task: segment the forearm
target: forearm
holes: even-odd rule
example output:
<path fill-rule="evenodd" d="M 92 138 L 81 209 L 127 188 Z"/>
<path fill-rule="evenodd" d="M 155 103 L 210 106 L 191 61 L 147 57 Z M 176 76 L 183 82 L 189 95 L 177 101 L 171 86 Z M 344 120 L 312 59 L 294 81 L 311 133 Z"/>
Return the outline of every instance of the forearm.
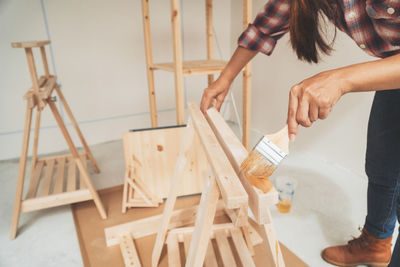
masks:
<path fill-rule="evenodd" d="M 259 52 L 252 50 L 248 49 L 238 46 L 227 65 L 221 73 L 220 78 L 224 79 L 230 83 L 231 83 L 248 62 Z"/>
<path fill-rule="evenodd" d="M 352 65 L 347 67 L 341 68 L 345 82 L 349 85 L 345 87 L 343 93 L 354 92 L 376 91 L 383 90 L 396 89 L 400 88 L 400 54 L 398 54 L 387 58 L 369 62 Z"/>

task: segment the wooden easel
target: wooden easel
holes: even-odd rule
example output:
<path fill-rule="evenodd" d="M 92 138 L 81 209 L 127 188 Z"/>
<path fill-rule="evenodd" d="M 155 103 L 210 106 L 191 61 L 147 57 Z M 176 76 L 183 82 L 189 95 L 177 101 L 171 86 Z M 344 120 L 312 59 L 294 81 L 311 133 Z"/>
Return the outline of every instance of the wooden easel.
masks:
<path fill-rule="evenodd" d="M 269 211 L 269 206 L 276 203 L 276 191 L 271 192 L 272 196 L 269 202 L 263 203 L 258 202 L 262 197 L 262 192 L 256 190 L 249 183 L 243 180 L 243 176 L 238 168 L 235 156 L 239 158 L 241 150 L 247 152 L 216 110 L 210 109 L 206 118 L 195 104 L 189 102 L 188 106 L 190 117 L 185 136 L 177 163 L 169 194 L 159 228 L 152 255 L 152 266 L 157 267 L 164 244 L 167 241 L 168 257 L 171 266 L 179 266 L 179 251 L 177 238 L 169 235 L 174 231 L 169 230 L 174 207 L 177 196 L 177 185 L 184 179 L 183 170 L 185 165 L 188 145 L 196 133 L 207 157 L 211 172 L 209 183 L 203 190 L 194 227 L 190 233 L 190 245 L 187 252 L 186 266 L 202 266 L 209 247 L 210 238 L 214 235 L 213 223 L 217 208 L 218 200 L 221 194 L 225 208 L 234 226 L 234 230 L 224 230 L 225 239 L 227 234 L 231 235 L 243 266 L 255 266 L 250 252 L 244 243 L 239 227 L 248 226 L 247 210 L 248 206 L 253 210 L 258 221 L 265 220 L 262 235 L 267 240 L 268 248 L 266 252 L 269 256 L 269 266 L 285 267 L 279 243 L 276 237 Z M 233 147 L 239 142 L 241 149 Z M 226 259 L 225 265 L 234 259 Z M 181 233 L 183 231 L 176 228 L 175 232 Z M 268 210 L 264 215 L 260 210 Z"/>
<path fill-rule="evenodd" d="M 208 75 L 208 86 L 214 81 L 214 74 L 220 73 L 228 62 L 214 59 L 213 28 L 213 0 L 205 0 L 206 26 L 206 38 L 207 52 L 206 59 L 200 60 L 183 61 L 182 56 L 182 43 L 181 20 L 180 0 L 170 0 L 171 10 L 172 35 L 173 47 L 173 61 L 166 63 L 153 63 L 152 44 L 150 27 L 149 0 L 142 0 L 142 5 L 143 27 L 146 57 L 146 65 L 150 106 L 151 120 L 152 128 L 158 125 L 155 90 L 154 75 L 154 70 L 162 70 L 174 73 L 175 87 L 176 121 L 178 125 L 183 125 L 185 120 L 184 111 L 184 103 L 183 80 L 183 76 L 200 75 Z M 243 70 L 243 99 L 242 103 L 243 107 L 243 134 L 242 141 L 247 150 L 249 149 L 250 141 L 251 96 L 251 65 L 249 62 Z M 243 0 L 243 28 L 246 29 L 252 18 L 252 0 Z"/>
<path fill-rule="evenodd" d="M 27 103 L 25 122 L 17 185 L 11 229 L 10 239 L 15 239 L 17 232 L 19 217 L 21 213 L 79 202 L 93 199 L 102 219 L 106 219 L 106 212 L 97 192 L 94 188 L 87 170 L 86 162 L 87 158 L 91 161 L 96 172 L 100 172 L 95 160 L 85 140 L 66 100 L 57 84 L 57 80 L 56 76 L 50 74 L 46 56 L 45 47 L 51 41 L 33 41 L 31 42 L 20 42 L 12 43 L 12 48 L 24 48 L 27 58 L 28 64 L 33 86 L 27 92 L 24 97 Z M 42 111 L 48 104 L 64 137 L 70 150 L 71 154 L 40 158 L 37 157 L 40 123 Z M 84 148 L 85 152 L 79 154 L 74 144 L 55 103 L 55 97 L 51 97 L 54 90 L 56 91 L 72 124 L 75 129 Z M 22 198 L 28 153 L 32 116 L 33 111 L 36 107 L 36 115 L 32 156 L 32 163 L 29 188 L 24 201 Z M 45 74 L 38 79 L 32 48 L 40 48 L 41 55 Z M 51 184 L 53 184 L 53 190 L 51 190 Z M 76 167 L 79 171 L 77 176 Z"/>

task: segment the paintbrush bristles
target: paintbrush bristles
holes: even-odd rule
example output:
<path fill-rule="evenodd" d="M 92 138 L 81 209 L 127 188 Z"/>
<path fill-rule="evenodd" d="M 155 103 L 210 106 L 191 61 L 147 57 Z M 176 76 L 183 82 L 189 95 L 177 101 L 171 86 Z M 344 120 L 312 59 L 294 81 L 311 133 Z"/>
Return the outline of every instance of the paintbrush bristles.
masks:
<path fill-rule="evenodd" d="M 247 158 L 243 161 L 240 167 L 243 172 L 243 173 L 248 174 L 247 173 L 255 177 L 262 178 L 269 177 L 275 171 L 276 167 L 269 162 L 262 154 L 255 150 L 252 150 L 249 154 Z"/>
<path fill-rule="evenodd" d="M 288 129 L 287 125 L 279 131 L 273 134 L 264 136 L 241 164 L 241 169 L 245 174 L 249 174 L 254 177 L 262 178 L 269 177 L 275 170 L 277 166 L 286 155 L 289 154 L 289 144 Z"/>

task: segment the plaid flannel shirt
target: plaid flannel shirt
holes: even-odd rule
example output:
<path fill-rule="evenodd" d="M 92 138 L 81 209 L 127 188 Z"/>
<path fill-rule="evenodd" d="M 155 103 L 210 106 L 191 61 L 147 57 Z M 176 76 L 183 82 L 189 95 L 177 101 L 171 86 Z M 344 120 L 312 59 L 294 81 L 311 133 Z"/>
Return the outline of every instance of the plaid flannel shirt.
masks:
<path fill-rule="evenodd" d="M 337 18 L 335 24 L 340 30 L 348 34 L 357 44 L 362 49 L 370 55 L 382 58 L 400 53 L 400 0 L 337 0 L 336 9 Z M 239 38 L 238 45 L 252 50 L 256 50 L 268 55 L 272 53 L 277 41 L 289 30 L 289 19 L 290 7 L 289 0 L 270 0 L 257 15 L 253 23 L 249 25 Z"/>

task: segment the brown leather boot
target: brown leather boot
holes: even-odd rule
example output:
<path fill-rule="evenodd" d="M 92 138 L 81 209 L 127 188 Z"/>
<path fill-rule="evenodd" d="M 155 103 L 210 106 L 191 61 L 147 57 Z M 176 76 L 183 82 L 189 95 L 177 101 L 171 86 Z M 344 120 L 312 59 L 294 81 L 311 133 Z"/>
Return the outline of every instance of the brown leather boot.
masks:
<path fill-rule="evenodd" d="M 376 238 L 365 229 L 363 229 L 361 234 L 359 237 L 349 241 L 347 245 L 329 247 L 323 250 L 321 254 L 322 258 L 329 263 L 339 266 L 344 266 L 346 267 L 351 266 L 364 265 L 380 267 L 385 267 L 389 264 L 391 257 L 391 243 L 392 237 L 384 239 Z"/>

